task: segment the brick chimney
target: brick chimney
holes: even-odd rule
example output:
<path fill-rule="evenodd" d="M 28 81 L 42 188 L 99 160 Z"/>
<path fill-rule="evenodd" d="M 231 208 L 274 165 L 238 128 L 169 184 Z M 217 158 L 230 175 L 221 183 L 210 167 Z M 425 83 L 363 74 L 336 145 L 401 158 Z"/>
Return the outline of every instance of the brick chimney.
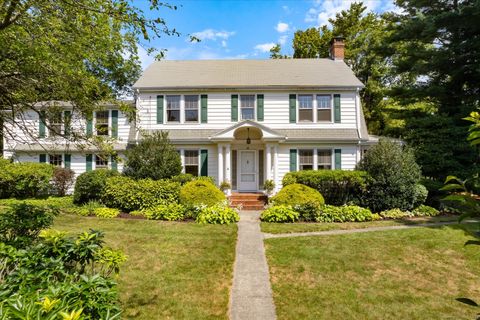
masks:
<path fill-rule="evenodd" d="M 331 40 L 330 45 L 330 58 L 333 60 L 338 60 L 343 61 L 345 54 L 345 46 L 344 42 L 345 38 L 341 37 L 335 37 Z"/>

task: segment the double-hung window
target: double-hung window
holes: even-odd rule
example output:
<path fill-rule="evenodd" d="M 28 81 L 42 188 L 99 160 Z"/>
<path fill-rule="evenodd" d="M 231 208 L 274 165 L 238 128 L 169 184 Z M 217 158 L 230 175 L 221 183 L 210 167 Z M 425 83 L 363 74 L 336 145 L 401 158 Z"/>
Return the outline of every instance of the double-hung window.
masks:
<path fill-rule="evenodd" d="M 331 122 L 332 120 L 331 96 L 329 95 L 318 95 L 316 96 L 317 104 L 317 121 L 320 122 Z"/>
<path fill-rule="evenodd" d="M 313 168 L 313 150 L 299 150 L 299 170 L 312 170 Z"/>
<path fill-rule="evenodd" d="M 318 169 L 320 170 L 325 169 L 323 170 L 328 170 L 332 169 L 332 150 L 317 150 L 318 158 Z"/>
<path fill-rule="evenodd" d="M 95 155 L 95 169 L 108 169 L 108 157 L 105 155 Z"/>
<path fill-rule="evenodd" d="M 96 129 L 96 134 L 99 136 L 108 136 L 109 132 L 109 122 L 108 118 L 109 116 L 109 111 L 107 110 L 105 111 L 97 111 L 96 113 L 96 117 L 95 121 L 96 121 L 95 125 Z"/>
<path fill-rule="evenodd" d="M 52 165 L 60 167 L 62 166 L 62 155 L 56 154 L 52 154 L 54 155 L 49 155 L 49 163 Z"/>
<path fill-rule="evenodd" d="M 184 153 L 184 161 L 185 173 L 190 174 L 194 176 L 198 176 L 199 170 L 199 154 L 198 150 L 185 150 Z"/>
<path fill-rule="evenodd" d="M 255 118 L 255 96 L 253 95 L 241 95 L 240 98 L 241 119 L 242 120 L 254 120 Z"/>
<path fill-rule="evenodd" d="M 313 122 L 313 96 L 311 95 L 298 95 L 299 113 L 299 121 L 302 122 Z"/>
<path fill-rule="evenodd" d="M 167 122 L 175 122 L 179 123 L 180 121 L 180 95 L 172 95 L 170 96 L 166 96 L 166 100 L 167 106 L 166 104 L 167 116 Z"/>
<path fill-rule="evenodd" d="M 198 95 L 186 95 L 184 96 L 185 102 L 185 122 L 198 122 L 199 116 L 199 99 Z"/>
<path fill-rule="evenodd" d="M 62 112 L 60 111 L 56 111 L 49 114 L 49 136 L 53 137 L 56 136 L 60 135 L 62 130 Z"/>

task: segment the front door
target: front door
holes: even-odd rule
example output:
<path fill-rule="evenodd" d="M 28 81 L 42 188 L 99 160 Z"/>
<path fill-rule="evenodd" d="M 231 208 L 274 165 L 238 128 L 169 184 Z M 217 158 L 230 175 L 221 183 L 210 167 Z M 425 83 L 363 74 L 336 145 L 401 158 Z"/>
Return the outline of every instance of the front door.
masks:
<path fill-rule="evenodd" d="M 252 150 L 243 150 L 239 152 L 239 178 L 238 187 L 239 191 L 257 191 L 256 155 L 256 151 Z"/>

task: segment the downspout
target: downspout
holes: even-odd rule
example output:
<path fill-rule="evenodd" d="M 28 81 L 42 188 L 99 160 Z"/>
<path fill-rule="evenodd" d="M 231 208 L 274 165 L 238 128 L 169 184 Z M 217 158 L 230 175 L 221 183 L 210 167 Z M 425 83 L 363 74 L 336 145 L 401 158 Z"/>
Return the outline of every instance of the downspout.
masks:
<path fill-rule="evenodd" d="M 361 143 L 362 137 L 360 128 L 361 124 L 360 117 L 360 109 L 359 93 L 360 89 L 357 87 L 355 99 L 355 109 L 356 117 L 357 131 L 359 139 L 357 144 L 356 160 L 357 164 L 360 160 L 361 154 Z"/>

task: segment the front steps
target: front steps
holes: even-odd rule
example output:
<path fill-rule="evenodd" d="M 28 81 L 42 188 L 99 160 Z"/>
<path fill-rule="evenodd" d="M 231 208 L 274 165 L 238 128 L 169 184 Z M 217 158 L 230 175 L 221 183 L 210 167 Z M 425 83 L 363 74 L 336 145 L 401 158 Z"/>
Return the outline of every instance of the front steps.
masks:
<path fill-rule="evenodd" d="M 263 210 L 267 202 L 267 197 L 262 193 L 233 193 L 229 198 L 230 206 L 233 207 L 241 206 L 242 210 Z"/>

